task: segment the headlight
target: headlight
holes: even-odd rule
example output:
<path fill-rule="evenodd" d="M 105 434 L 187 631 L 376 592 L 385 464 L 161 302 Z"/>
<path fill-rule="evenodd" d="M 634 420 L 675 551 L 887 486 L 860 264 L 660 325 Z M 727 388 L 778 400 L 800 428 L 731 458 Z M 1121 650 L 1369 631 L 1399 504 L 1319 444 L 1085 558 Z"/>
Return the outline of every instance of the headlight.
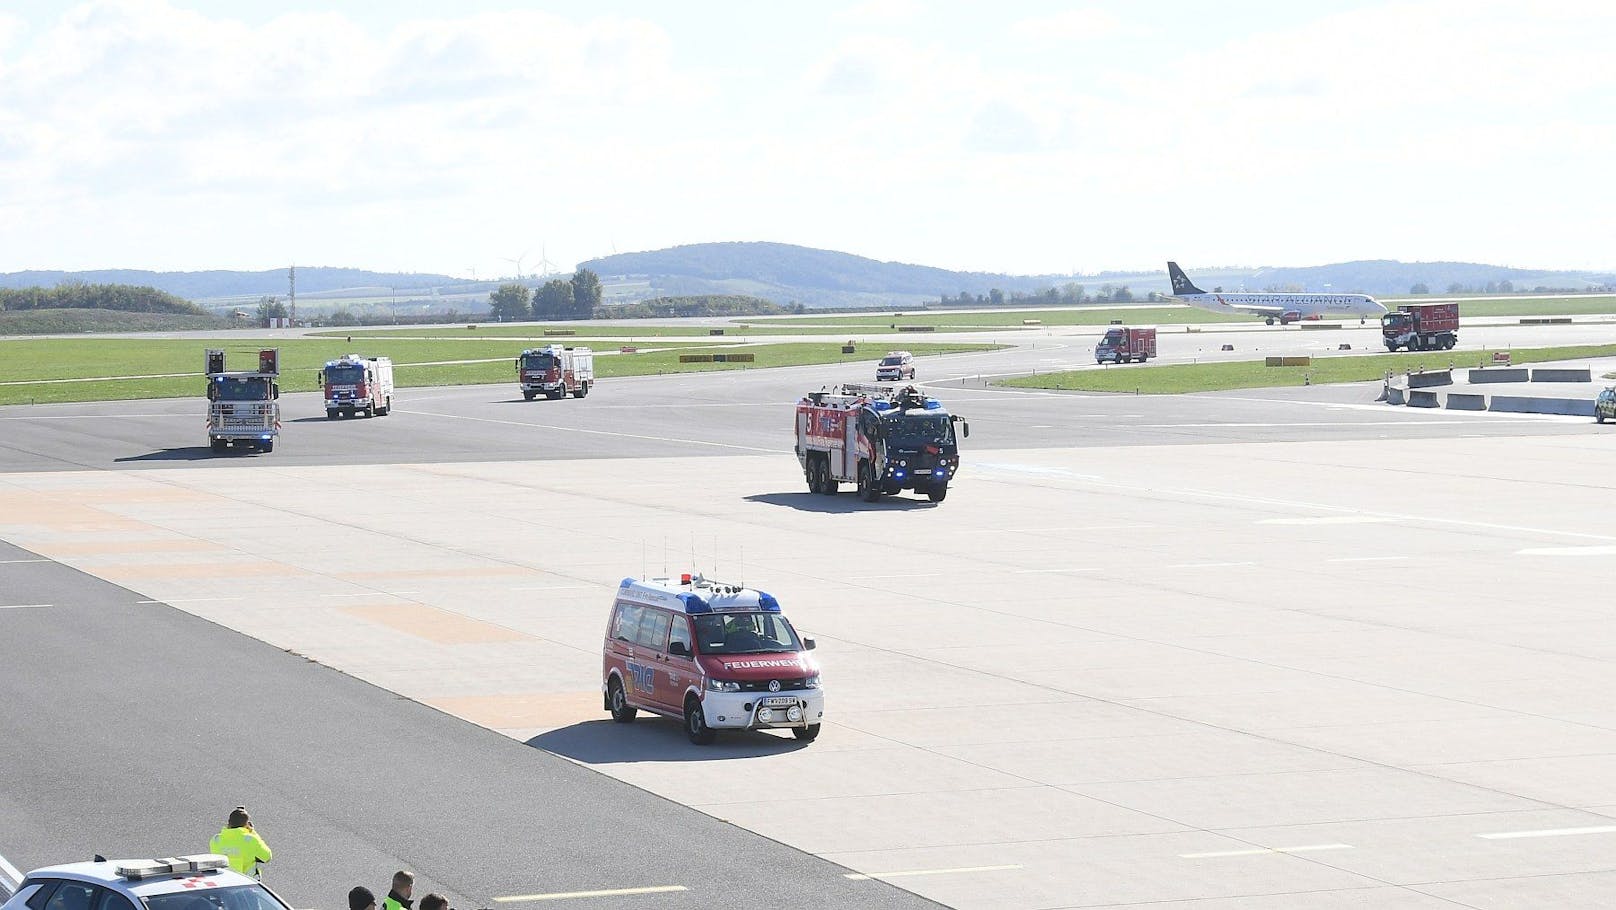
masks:
<path fill-rule="evenodd" d="M 819 674 L 815 674 L 806 678 L 805 683 L 805 688 L 814 689 L 820 688 L 821 683 Z"/>
<path fill-rule="evenodd" d="M 738 692 L 742 690 L 739 682 L 714 679 L 710 677 L 707 682 L 707 687 L 709 691 L 722 692 Z"/>

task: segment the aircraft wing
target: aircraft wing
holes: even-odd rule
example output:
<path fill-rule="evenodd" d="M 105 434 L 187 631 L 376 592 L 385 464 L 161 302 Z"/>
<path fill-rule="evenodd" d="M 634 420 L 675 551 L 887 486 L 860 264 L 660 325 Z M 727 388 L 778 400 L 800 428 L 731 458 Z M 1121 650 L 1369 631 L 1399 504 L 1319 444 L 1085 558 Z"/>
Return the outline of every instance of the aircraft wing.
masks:
<path fill-rule="evenodd" d="M 1285 307 L 1248 304 L 1226 303 L 1230 308 L 1238 312 L 1261 316 L 1280 316 L 1287 311 Z"/>

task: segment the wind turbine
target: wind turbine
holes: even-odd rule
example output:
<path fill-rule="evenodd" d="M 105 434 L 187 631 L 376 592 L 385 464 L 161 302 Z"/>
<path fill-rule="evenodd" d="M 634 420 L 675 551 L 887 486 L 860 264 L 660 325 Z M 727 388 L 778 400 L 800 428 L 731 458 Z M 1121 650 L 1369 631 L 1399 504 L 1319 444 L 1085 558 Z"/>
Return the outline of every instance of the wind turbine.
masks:
<path fill-rule="evenodd" d="M 550 274 L 550 270 L 553 264 L 547 257 L 547 247 L 541 243 L 541 261 L 542 277 L 548 279 Z"/>
<path fill-rule="evenodd" d="M 522 264 L 526 256 L 530 250 L 525 250 L 523 253 L 514 259 L 504 258 L 501 260 L 516 265 L 516 278 L 519 282 L 523 279 Z"/>

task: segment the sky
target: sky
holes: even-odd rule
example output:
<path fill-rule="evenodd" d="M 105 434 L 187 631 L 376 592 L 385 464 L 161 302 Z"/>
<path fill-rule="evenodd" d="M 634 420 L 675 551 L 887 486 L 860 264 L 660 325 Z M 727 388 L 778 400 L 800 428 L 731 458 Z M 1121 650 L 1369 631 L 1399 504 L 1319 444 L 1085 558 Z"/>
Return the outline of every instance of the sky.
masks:
<path fill-rule="evenodd" d="M 1531 268 L 1616 268 L 1616 64 L 1616 4 L 1576 0 L 1502 3 L 1488 0 L 1136 2 L 676 2 L 303 2 L 299 0 L 0 0 L 0 269 L 248 269 L 324 265 L 488 278 L 562 270 L 599 255 L 710 241 L 771 240 L 961 270 L 1048 275 L 1162 267 L 1299 266 L 1368 258 L 1471 261 Z"/>

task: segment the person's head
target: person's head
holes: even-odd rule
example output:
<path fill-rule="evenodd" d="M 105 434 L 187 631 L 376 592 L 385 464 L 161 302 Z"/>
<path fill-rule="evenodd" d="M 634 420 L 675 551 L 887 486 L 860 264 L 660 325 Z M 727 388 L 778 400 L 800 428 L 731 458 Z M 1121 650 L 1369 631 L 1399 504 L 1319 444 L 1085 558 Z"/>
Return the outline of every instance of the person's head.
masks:
<path fill-rule="evenodd" d="M 369 889 L 362 886 L 356 886 L 348 893 L 348 902 L 349 910 L 374 910 L 376 903 L 373 893 Z"/>
<path fill-rule="evenodd" d="M 422 898 L 420 902 L 420 910 L 448 910 L 448 900 L 443 896 L 436 893 L 429 893 Z"/>
<path fill-rule="evenodd" d="M 414 878 L 413 874 L 404 870 L 400 870 L 393 875 L 392 888 L 393 892 L 403 897 L 408 898 L 411 894 Z"/>
<path fill-rule="evenodd" d="M 227 827 L 234 828 L 250 827 L 251 823 L 249 815 L 244 806 L 237 806 L 229 815 L 227 823 Z"/>

